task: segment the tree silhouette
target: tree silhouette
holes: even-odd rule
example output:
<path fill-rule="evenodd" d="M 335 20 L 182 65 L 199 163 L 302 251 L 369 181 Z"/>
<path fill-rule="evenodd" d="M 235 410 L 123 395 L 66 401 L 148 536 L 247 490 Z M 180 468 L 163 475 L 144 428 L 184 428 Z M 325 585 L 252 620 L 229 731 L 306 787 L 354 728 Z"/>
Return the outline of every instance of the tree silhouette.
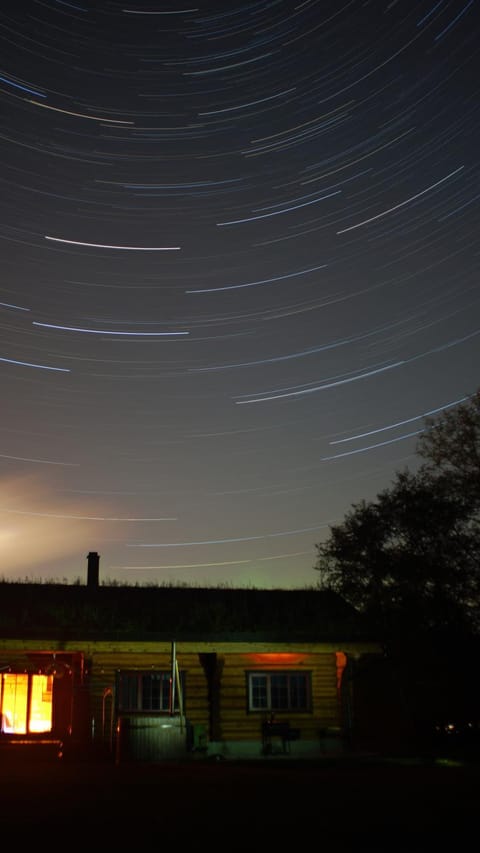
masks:
<path fill-rule="evenodd" d="M 349 602 L 376 621 L 387 632 L 404 627 L 479 632 L 480 623 L 480 391 L 465 402 L 435 418 L 426 419 L 425 428 L 418 442 L 417 452 L 424 462 L 414 474 L 407 469 L 397 473 L 392 485 L 380 493 L 374 501 L 354 504 L 342 523 L 331 527 L 328 539 L 317 546 L 317 560 L 315 566 L 320 575 L 320 586 L 340 593 Z"/>

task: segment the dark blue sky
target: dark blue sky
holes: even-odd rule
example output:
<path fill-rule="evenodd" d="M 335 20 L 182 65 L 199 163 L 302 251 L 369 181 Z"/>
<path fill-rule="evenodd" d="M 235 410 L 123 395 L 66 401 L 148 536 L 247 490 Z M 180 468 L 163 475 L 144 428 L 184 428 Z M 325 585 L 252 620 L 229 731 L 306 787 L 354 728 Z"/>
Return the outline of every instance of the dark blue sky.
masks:
<path fill-rule="evenodd" d="M 99 551 L 103 580 L 298 587 L 316 583 L 315 548 L 354 503 L 387 487 L 398 469 L 416 466 L 415 445 L 425 414 L 444 410 L 475 391 L 479 384 L 479 10 L 477 2 L 327 2 L 175 3 L 7 2 L 0 7 L 1 104 L 0 283 L 1 346 L 0 509 L 1 574 L 8 578 L 85 578 L 87 551 Z"/>

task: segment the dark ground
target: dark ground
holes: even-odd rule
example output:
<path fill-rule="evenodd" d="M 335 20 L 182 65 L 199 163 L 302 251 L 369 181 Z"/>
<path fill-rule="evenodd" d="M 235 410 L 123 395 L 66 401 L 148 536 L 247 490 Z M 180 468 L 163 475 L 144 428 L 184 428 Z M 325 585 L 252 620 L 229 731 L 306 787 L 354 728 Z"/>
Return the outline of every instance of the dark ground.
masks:
<path fill-rule="evenodd" d="M 119 764 L 83 761 L 8 760 L 0 763 L 0 801 L 2 841 L 16 840 L 22 849 L 32 840 L 49 851 L 87 849 L 132 850 L 136 848 L 163 851 L 166 844 L 189 850 L 193 841 L 199 850 L 296 850 L 308 846 L 315 850 L 352 851 L 430 851 L 454 845 L 459 852 L 478 845 L 480 765 L 448 761 L 383 761 L 357 758 L 298 763 L 274 759 L 250 763 L 196 761 L 174 764 Z"/>

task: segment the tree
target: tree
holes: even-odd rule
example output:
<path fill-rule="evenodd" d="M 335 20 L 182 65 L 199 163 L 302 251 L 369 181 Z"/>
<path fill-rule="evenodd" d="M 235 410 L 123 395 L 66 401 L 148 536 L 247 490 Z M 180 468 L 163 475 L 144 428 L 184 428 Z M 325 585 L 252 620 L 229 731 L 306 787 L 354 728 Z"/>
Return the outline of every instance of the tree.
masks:
<path fill-rule="evenodd" d="M 423 469 L 434 476 L 443 475 L 448 476 L 451 487 L 455 487 L 457 499 L 463 500 L 467 498 L 474 503 L 474 508 L 478 510 L 480 503 L 480 389 L 465 402 L 460 404 L 450 411 L 446 411 L 438 418 L 426 418 L 425 428 L 416 447 L 419 456 L 425 460 Z"/>
<path fill-rule="evenodd" d="M 320 574 L 320 586 L 334 590 L 380 626 L 387 637 L 399 630 L 421 629 L 479 633 L 480 626 L 480 390 L 465 402 L 435 418 L 426 419 L 424 431 L 417 445 L 417 451 L 423 462 L 416 473 L 405 470 L 397 473 L 391 487 L 380 493 L 375 501 L 355 503 L 342 523 L 331 527 L 329 538 L 317 546 L 316 568 Z"/>
<path fill-rule="evenodd" d="M 374 501 L 354 504 L 342 523 L 331 527 L 327 541 L 316 545 L 320 587 L 336 591 L 361 612 L 384 643 L 386 655 L 382 661 L 359 661 L 353 669 L 358 691 L 365 692 L 365 678 L 385 695 L 390 682 L 393 691 L 381 715 L 390 737 L 398 737 L 398 705 L 418 748 L 438 749 L 437 733 L 453 722 L 468 733 L 478 717 L 480 690 L 476 673 L 480 651 L 480 390 L 466 401 L 436 418 L 427 419 L 416 448 L 422 462 L 414 474 L 407 469 L 397 473 L 390 487 L 381 492 Z M 378 722 L 373 715 L 369 735 L 374 737 Z M 378 703 L 370 698 L 368 704 L 372 716 Z"/>

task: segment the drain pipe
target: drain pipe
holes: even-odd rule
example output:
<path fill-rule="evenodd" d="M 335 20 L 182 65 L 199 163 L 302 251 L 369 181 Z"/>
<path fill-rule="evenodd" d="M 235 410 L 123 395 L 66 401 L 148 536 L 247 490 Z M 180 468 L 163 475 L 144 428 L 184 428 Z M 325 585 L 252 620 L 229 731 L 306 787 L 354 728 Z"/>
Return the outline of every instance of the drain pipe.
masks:
<path fill-rule="evenodd" d="M 176 684 L 176 645 L 175 641 L 172 641 L 171 648 L 171 665 L 170 688 L 170 716 L 174 715 L 175 704 Z"/>

